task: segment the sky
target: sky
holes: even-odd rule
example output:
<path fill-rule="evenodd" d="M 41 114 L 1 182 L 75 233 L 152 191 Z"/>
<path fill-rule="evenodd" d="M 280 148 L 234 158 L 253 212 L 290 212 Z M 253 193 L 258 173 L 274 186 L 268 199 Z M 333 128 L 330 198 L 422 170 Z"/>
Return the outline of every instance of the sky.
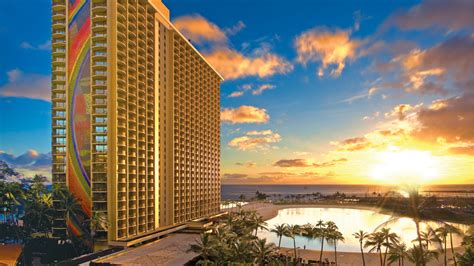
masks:
<path fill-rule="evenodd" d="M 296 0 L 292 1 L 208 0 L 163 0 L 171 12 L 171 20 L 226 80 L 221 84 L 221 172 L 223 184 L 376 184 L 424 183 L 451 184 L 474 183 L 474 1 L 464 0 L 441 1 L 388 1 Z M 0 1 L 0 128 L 0 160 L 5 160 L 26 175 L 41 173 L 49 176 L 50 144 L 51 140 L 50 65 L 50 0 Z"/>

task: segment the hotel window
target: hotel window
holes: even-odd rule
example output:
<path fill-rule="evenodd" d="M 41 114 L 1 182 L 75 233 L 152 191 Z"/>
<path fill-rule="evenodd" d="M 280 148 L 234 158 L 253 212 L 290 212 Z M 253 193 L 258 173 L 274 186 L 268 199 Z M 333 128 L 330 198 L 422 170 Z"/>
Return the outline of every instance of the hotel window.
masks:
<path fill-rule="evenodd" d="M 95 151 L 100 152 L 106 152 L 107 150 L 107 145 L 95 145 Z"/>
<path fill-rule="evenodd" d="M 57 107 L 65 107 L 65 103 L 63 102 L 56 102 L 55 105 Z"/>
<path fill-rule="evenodd" d="M 55 150 L 57 153 L 65 153 L 66 151 L 66 147 L 56 147 Z"/>
<path fill-rule="evenodd" d="M 105 104 L 106 103 L 106 99 L 100 98 L 96 98 L 94 101 L 95 104 Z"/>
<path fill-rule="evenodd" d="M 95 93 L 98 94 L 104 95 L 106 93 L 104 89 L 97 89 L 96 88 Z"/>
<path fill-rule="evenodd" d="M 106 81 L 104 80 L 95 80 L 94 83 L 96 85 L 106 85 Z"/>
<path fill-rule="evenodd" d="M 56 120 L 56 125 L 59 126 L 65 126 L 66 125 L 66 121 L 61 119 L 60 120 Z"/>
<path fill-rule="evenodd" d="M 95 113 L 100 114 L 106 114 L 106 110 L 107 112 L 106 108 L 95 108 L 94 111 Z M 98 103 L 97 100 L 96 103 Z"/>
<path fill-rule="evenodd" d="M 107 136 L 95 136 L 95 139 L 97 143 L 103 143 L 107 142 Z"/>
<path fill-rule="evenodd" d="M 107 123 L 107 118 L 105 117 L 95 117 L 95 123 Z"/>
<path fill-rule="evenodd" d="M 56 135 L 65 135 L 66 134 L 66 130 L 64 129 L 56 129 L 55 131 Z"/>
<path fill-rule="evenodd" d="M 64 138 L 56 138 L 56 144 L 65 145 L 66 143 L 66 139 Z"/>
<path fill-rule="evenodd" d="M 54 95 L 56 99 L 64 99 L 65 98 L 65 94 L 63 93 L 55 93 Z"/>
<path fill-rule="evenodd" d="M 106 133 L 107 131 L 107 127 L 101 126 L 96 126 L 95 128 L 95 132 L 100 133 Z"/>
<path fill-rule="evenodd" d="M 60 117 L 65 117 L 66 116 L 65 111 L 56 111 L 55 116 Z"/>

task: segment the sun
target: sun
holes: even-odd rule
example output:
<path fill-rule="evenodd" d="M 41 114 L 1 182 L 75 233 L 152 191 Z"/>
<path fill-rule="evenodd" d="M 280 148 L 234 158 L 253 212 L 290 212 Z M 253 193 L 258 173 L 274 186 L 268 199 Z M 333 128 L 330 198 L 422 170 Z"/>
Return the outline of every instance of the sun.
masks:
<path fill-rule="evenodd" d="M 370 176 L 377 181 L 389 184 L 422 184 L 427 183 L 435 179 L 439 176 L 439 171 L 438 167 L 439 163 L 436 158 L 432 156 L 431 152 L 427 151 L 409 150 L 401 150 L 392 146 L 388 151 L 378 153 L 377 160 L 379 162 L 372 166 Z"/>

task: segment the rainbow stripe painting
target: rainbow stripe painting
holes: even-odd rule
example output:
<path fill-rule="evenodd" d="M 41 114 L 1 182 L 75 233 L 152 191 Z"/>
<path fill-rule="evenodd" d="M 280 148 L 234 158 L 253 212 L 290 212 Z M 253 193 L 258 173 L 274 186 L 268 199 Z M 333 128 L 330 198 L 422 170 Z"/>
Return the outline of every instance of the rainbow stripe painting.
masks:
<path fill-rule="evenodd" d="M 72 193 L 80 200 L 83 210 L 87 217 L 91 217 L 91 184 L 90 180 L 91 154 L 91 91 L 90 70 L 91 66 L 90 57 L 91 24 L 90 11 L 90 0 L 69 0 L 68 35 L 68 58 L 67 67 L 69 83 L 68 90 L 68 111 L 69 109 L 68 140 L 67 164 L 68 186 Z M 76 235 L 81 235 L 81 221 L 76 217 L 70 217 L 68 224 L 69 229 Z"/>

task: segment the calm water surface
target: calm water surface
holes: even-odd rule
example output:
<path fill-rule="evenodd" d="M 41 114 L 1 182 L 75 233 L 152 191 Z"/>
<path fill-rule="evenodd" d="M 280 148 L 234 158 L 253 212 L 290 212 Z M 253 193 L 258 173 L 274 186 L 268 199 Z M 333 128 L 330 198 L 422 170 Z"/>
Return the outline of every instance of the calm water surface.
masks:
<path fill-rule="evenodd" d="M 282 223 L 303 225 L 308 223 L 315 224 L 318 220 L 329 221 L 334 221 L 346 240 L 342 243 L 338 243 L 338 250 L 349 252 L 359 252 L 359 242 L 351 235 L 355 232 L 362 229 L 367 232 L 373 232 L 377 227 L 391 218 L 391 216 L 368 210 L 363 210 L 340 208 L 291 208 L 280 210 L 275 218 L 268 220 L 268 228 L 273 228 L 275 224 L 282 224 Z M 415 226 L 411 219 L 407 218 L 400 218 L 388 226 L 394 232 L 401 236 L 402 241 L 411 247 L 411 241 L 416 238 Z M 320 240 L 310 240 L 304 237 L 298 236 L 296 239 L 296 247 L 320 250 Z M 261 231 L 258 235 L 278 245 L 278 239 L 276 234 L 266 231 Z M 292 238 L 282 237 L 282 247 L 293 247 L 293 242 Z M 428 226 L 435 228 L 439 227 L 435 222 L 421 224 L 424 231 Z M 323 250 L 333 250 L 333 246 L 325 242 Z M 454 242 L 456 246 L 460 245 L 461 237 L 455 237 Z M 467 230 L 467 226 L 458 224 L 452 224 L 457 226 L 463 231 Z"/>

